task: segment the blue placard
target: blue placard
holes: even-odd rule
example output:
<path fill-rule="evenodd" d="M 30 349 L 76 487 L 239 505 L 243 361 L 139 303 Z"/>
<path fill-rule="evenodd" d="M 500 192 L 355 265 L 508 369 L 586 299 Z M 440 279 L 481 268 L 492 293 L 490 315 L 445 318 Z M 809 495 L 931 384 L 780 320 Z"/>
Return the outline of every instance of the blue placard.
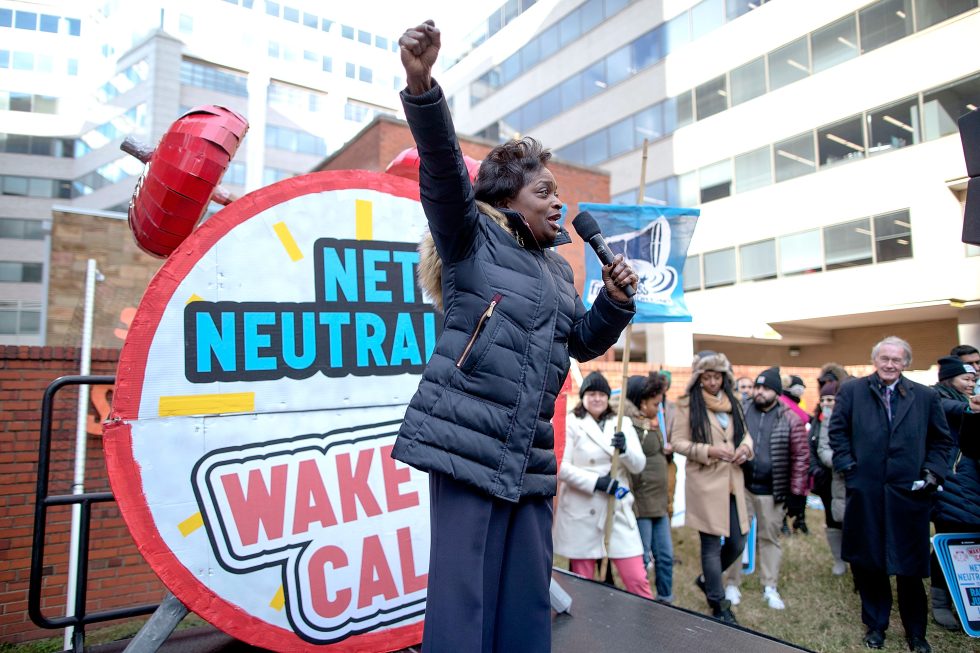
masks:
<path fill-rule="evenodd" d="M 972 637 L 980 637 L 980 533 L 949 533 L 933 536 L 932 542 L 957 613 L 965 632 Z"/>
<path fill-rule="evenodd" d="M 682 275 L 689 245 L 700 213 L 698 209 L 657 206 L 635 206 L 580 203 L 579 210 L 588 212 L 595 218 L 610 249 L 615 253 L 622 253 L 639 277 L 639 285 L 635 296 L 636 322 L 690 322 L 692 318 L 684 300 Z M 589 308 L 602 287 L 601 265 L 595 254 L 587 252 L 584 303 Z"/>

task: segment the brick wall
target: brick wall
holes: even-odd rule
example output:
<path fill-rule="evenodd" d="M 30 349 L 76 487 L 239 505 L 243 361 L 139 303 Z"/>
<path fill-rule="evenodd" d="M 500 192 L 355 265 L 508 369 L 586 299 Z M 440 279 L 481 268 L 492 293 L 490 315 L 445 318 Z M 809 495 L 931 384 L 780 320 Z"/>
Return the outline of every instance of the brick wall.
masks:
<path fill-rule="evenodd" d="M 0 347 L 0 470 L 0 511 L 4 526 L 0 534 L 0 642 L 15 642 L 60 635 L 61 631 L 44 630 L 34 625 L 26 614 L 35 500 L 41 403 L 44 390 L 56 377 L 77 373 L 79 364 L 77 349 L 56 347 Z M 166 590 L 140 556 L 115 504 L 96 504 L 92 512 L 87 611 L 160 602 Z M 64 616 L 70 522 L 70 507 L 59 507 L 48 510 L 41 612 L 48 617 Z M 70 494 L 72 485 L 78 390 L 73 387 L 58 392 L 53 413 L 49 494 Z M 89 418 L 91 432 L 87 439 L 86 492 L 110 490 L 104 460 L 99 425 L 108 402 L 105 389 L 97 391 L 94 385 Z M 114 375 L 119 350 L 95 349 L 92 356 L 92 375 Z"/>
<path fill-rule="evenodd" d="M 725 352 L 730 360 L 765 368 L 772 365 L 812 367 L 819 367 L 831 360 L 840 364 L 861 366 L 869 364 L 872 347 L 886 337 L 894 335 L 905 339 L 911 346 L 913 354 L 912 369 L 927 369 L 936 363 L 938 358 L 949 354 L 950 349 L 959 344 L 956 319 L 839 329 L 831 331 L 831 342 L 823 345 L 803 345 L 799 347 L 799 355 L 790 357 L 788 346 L 780 344 L 766 345 L 715 341 L 705 338 L 696 338 L 695 351 L 707 349 Z"/>

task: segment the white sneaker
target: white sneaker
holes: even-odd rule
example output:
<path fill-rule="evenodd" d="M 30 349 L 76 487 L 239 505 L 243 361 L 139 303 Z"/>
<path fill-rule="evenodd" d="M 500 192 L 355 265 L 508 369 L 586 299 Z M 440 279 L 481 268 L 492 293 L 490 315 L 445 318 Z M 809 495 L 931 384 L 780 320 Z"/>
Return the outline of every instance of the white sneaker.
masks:
<path fill-rule="evenodd" d="M 739 604 L 741 600 L 741 593 L 738 587 L 730 584 L 726 586 L 725 593 L 725 597 L 733 606 Z"/>
<path fill-rule="evenodd" d="M 763 597 L 771 609 L 778 610 L 784 610 L 785 605 L 775 586 L 765 586 Z"/>

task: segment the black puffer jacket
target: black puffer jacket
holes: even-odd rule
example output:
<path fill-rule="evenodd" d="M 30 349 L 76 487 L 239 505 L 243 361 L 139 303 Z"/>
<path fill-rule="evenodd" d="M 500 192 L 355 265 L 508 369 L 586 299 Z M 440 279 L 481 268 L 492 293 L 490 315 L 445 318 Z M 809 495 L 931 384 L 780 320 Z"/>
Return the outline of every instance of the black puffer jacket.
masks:
<path fill-rule="evenodd" d="M 502 499 L 517 501 L 523 496 L 555 495 L 557 466 L 553 449 L 554 435 L 551 423 L 556 397 L 568 372 L 570 354 L 581 362 L 598 356 L 612 346 L 635 312 L 633 306 L 612 301 L 603 290 L 587 313 L 577 294 L 570 266 L 561 256 L 539 247 L 521 216 L 515 212 L 503 211 L 509 230 L 478 209 L 442 90 L 437 85 L 419 97 L 402 93 L 403 106 L 419 151 L 421 200 L 442 265 L 441 286 L 445 315 L 444 328 L 408 408 L 392 453 L 393 457 L 423 471 L 438 471 Z"/>

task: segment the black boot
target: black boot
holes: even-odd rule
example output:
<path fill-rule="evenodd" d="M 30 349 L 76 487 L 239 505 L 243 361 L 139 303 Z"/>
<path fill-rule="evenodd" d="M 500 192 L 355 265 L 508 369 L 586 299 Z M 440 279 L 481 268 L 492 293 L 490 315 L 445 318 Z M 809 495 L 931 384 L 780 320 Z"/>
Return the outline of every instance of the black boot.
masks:
<path fill-rule="evenodd" d="M 735 625 L 739 624 L 738 623 L 731 609 L 731 601 L 724 599 L 718 602 L 709 601 L 712 611 L 712 617 L 724 623 Z"/>
<path fill-rule="evenodd" d="M 795 518 L 793 524 L 793 528 L 794 532 L 798 531 L 805 535 L 809 534 L 808 527 L 805 520 L 805 514 L 801 514 Z"/>
<path fill-rule="evenodd" d="M 786 516 L 783 516 L 782 523 L 780 530 L 783 536 L 790 536 L 791 532 L 787 524 L 787 520 Z"/>

